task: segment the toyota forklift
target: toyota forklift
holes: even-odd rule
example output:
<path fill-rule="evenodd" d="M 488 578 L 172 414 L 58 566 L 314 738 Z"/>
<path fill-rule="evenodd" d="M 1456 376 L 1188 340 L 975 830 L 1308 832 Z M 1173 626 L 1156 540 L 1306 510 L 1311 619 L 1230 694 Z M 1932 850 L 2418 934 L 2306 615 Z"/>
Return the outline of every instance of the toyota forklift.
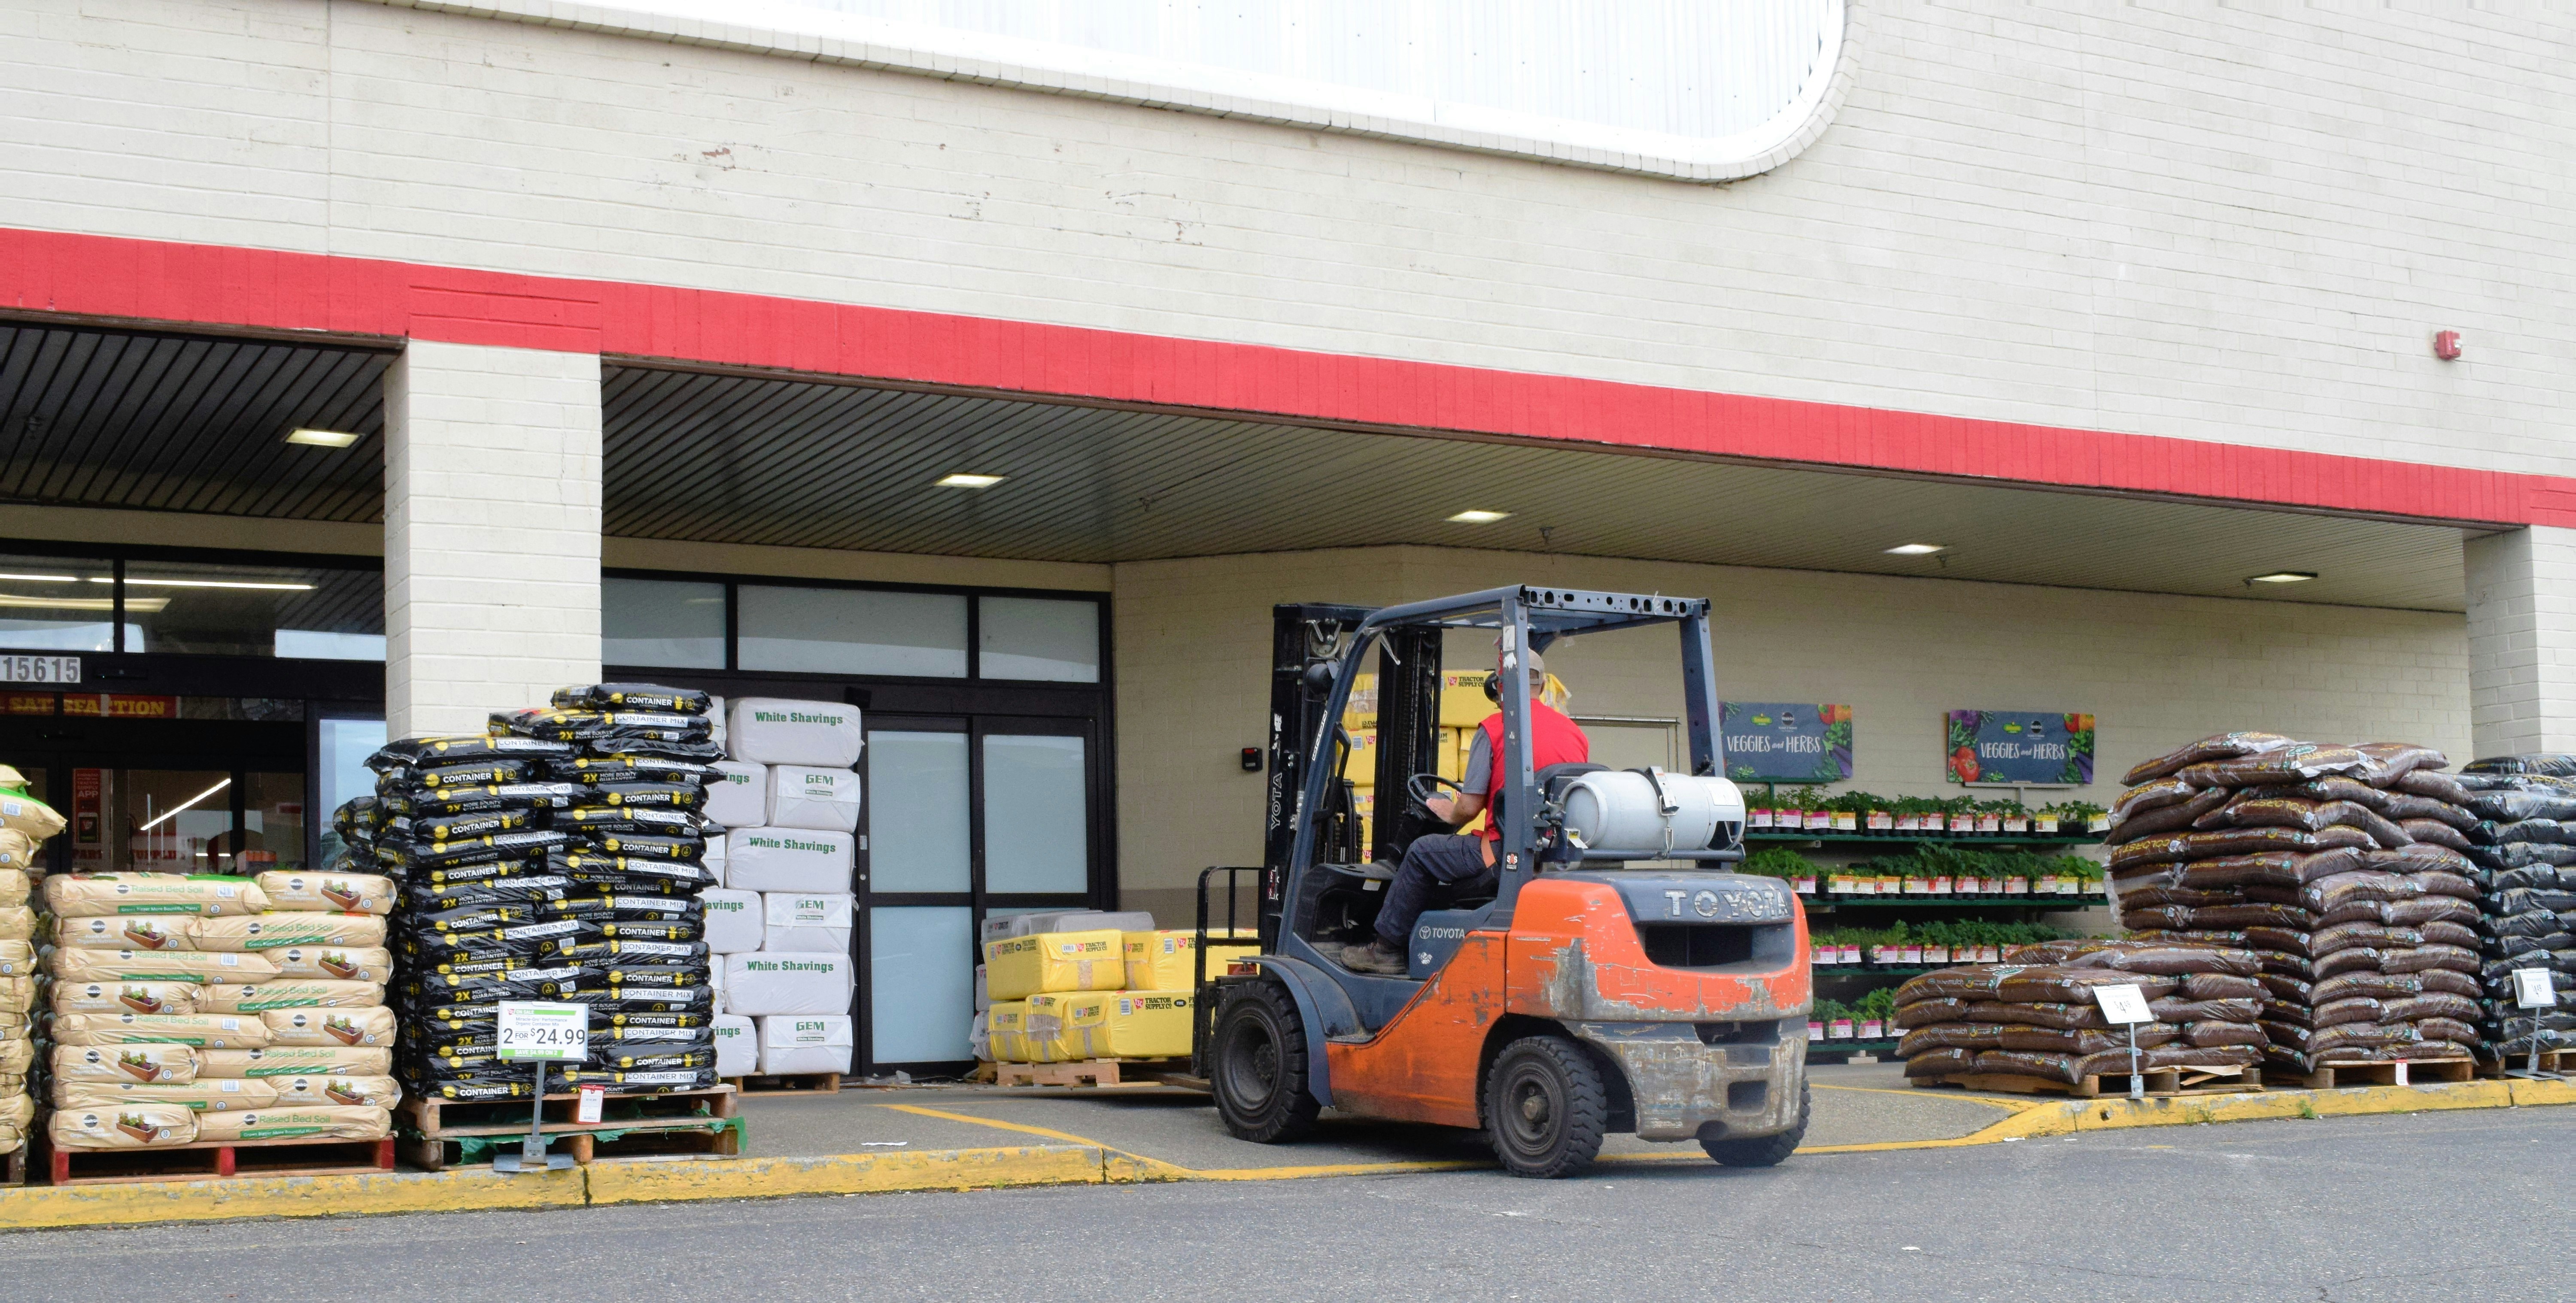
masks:
<path fill-rule="evenodd" d="M 1213 867 L 1200 877 L 1199 952 L 1206 966 L 1214 892 L 1230 938 L 1245 878 L 1256 876 L 1258 954 L 1202 975 L 1193 1062 L 1232 1135 L 1261 1143 L 1290 1142 L 1313 1131 L 1319 1111 L 1481 1130 L 1514 1175 L 1563 1178 L 1587 1167 L 1610 1132 L 1669 1142 L 1696 1140 L 1718 1164 L 1769 1167 L 1799 1145 L 1809 1117 L 1803 1053 L 1811 989 L 1805 913 L 1785 882 L 1729 871 L 1742 855 L 1743 797 L 1719 772 L 1718 710 L 1706 600 L 1518 586 L 1384 608 L 1307 604 L 1275 607 L 1265 853 L 1260 869 Z M 1489 687 L 1502 717 L 1494 895 L 1421 914 L 1400 976 L 1354 971 L 1338 960 L 1346 945 L 1366 943 L 1405 849 L 1418 837 L 1452 832 L 1425 803 L 1456 784 L 1436 775 L 1442 642 L 1455 629 L 1493 637 L 1498 671 Z M 1532 772 L 1530 659 L 1560 638 L 1678 625 L 1690 773 L 1560 763 Z M 1376 657 L 1377 806 L 1365 832 L 1345 770 L 1354 745 L 1345 718 L 1356 677 Z"/>

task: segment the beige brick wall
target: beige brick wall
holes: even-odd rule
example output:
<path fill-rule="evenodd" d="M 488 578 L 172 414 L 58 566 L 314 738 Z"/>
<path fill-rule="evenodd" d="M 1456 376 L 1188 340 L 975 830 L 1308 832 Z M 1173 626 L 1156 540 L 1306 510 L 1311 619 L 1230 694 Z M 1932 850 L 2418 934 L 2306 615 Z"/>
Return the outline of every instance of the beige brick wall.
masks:
<path fill-rule="evenodd" d="M 2576 91 L 2576 27 L 2563 7 L 1870 4 L 1857 81 L 1836 121 L 1804 155 L 1757 179 L 1711 187 L 605 34 L 327 0 L 21 0 L 0 10 L 0 179 L 9 225 L 712 288 L 2251 444 L 2567 474 L 2576 462 L 2555 414 L 2576 405 L 2576 324 L 2559 305 L 2576 264 L 2576 220 L 2560 185 L 2576 121 L 2539 111 Z M 2466 332 L 2464 360 L 2435 361 L 2428 338 L 2445 327 Z"/>
<path fill-rule="evenodd" d="M 1892 795 L 1941 795 L 1942 710 L 1958 707 L 2092 711 L 2098 718 L 2097 784 L 2074 794 L 2103 804 L 2127 766 L 2202 734 L 2252 727 L 2329 740 L 2417 739 L 2469 758 L 2468 630 L 2461 615 L 1941 581 L 1418 548 L 1389 548 L 1120 564 L 1114 590 L 1122 889 L 1129 904 L 1184 919 L 1196 873 L 1206 865 L 1260 862 L 1261 778 L 1239 770 L 1238 749 L 1266 743 L 1269 606 L 1308 599 L 1379 605 L 1520 582 L 1712 597 L 1721 694 L 1739 699 L 1843 702 L 1856 710 L 1855 787 Z M 1582 714 L 1676 716 L 1679 702 L 1676 638 L 1658 629 L 1567 640 L 1548 658 Z"/>

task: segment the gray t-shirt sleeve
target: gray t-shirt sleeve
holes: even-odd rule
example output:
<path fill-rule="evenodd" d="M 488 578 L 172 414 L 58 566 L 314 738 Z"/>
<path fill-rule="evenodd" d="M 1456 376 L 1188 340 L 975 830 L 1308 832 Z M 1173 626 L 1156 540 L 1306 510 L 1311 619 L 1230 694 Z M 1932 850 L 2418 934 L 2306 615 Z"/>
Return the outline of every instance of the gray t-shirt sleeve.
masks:
<path fill-rule="evenodd" d="M 1479 726 L 1473 737 L 1461 785 L 1467 794 L 1483 797 L 1489 791 L 1492 778 L 1492 756 L 1488 734 Z"/>

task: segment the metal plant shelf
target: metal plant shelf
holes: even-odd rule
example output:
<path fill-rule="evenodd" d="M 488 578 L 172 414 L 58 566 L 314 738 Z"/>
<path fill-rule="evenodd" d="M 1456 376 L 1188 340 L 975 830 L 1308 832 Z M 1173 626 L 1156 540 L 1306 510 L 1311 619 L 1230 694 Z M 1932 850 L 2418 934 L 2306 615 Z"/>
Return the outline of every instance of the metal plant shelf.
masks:
<path fill-rule="evenodd" d="M 2013 845 L 2026 844 L 2081 845 L 2098 844 L 2102 839 L 2100 834 L 1935 834 L 1896 832 L 1844 831 L 1748 831 L 1741 836 L 1743 841 L 1892 843 L 1923 842 L 1965 845 Z"/>
<path fill-rule="evenodd" d="M 1799 897 L 1811 909 L 1847 906 L 1903 908 L 1920 907 L 1977 907 L 2016 906 L 2060 910 L 2071 910 L 2109 904 L 2110 898 L 2098 892 L 2076 894 L 2030 893 L 1962 896 L 1958 895 L 1874 896 L 1824 894 Z"/>

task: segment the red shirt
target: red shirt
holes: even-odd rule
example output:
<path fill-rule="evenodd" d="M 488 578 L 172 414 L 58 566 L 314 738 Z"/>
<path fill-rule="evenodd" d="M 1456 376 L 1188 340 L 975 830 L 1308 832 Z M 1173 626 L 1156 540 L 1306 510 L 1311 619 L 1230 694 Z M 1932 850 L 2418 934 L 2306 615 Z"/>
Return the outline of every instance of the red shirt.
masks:
<path fill-rule="evenodd" d="M 1588 738 L 1570 718 L 1534 698 L 1528 720 L 1534 775 L 1554 764 L 1587 762 L 1589 755 Z M 1500 834 L 1492 813 L 1506 780 L 1502 716 L 1499 711 L 1485 719 L 1481 725 L 1491 760 L 1491 771 L 1486 791 L 1487 827 L 1483 835 L 1489 842 L 1499 842 Z M 1525 817 L 1527 812 L 1521 812 L 1515 817 Z"/>

